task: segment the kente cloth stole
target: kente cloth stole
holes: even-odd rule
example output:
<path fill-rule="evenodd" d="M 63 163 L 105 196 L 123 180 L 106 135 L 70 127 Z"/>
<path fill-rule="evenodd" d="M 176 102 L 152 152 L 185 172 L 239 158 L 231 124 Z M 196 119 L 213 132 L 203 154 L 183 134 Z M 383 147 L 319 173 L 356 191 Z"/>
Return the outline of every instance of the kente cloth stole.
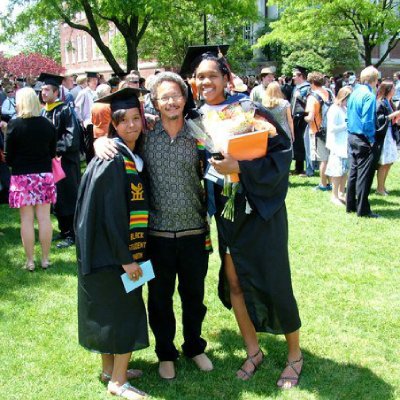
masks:
<path fill-rule="evenodd" d="M 205 171 L 205 166 L 207 161 L 206 158 L 206 151 L 204 144 L 202 144 L 198 139 L 197 142 L 197 148 L 199 156 L 200 164 L 200 169 L 201 179 L 203 179 Z M 210 226 L 207 220 L 206 222 L 207 230 L 205 240 L 205 250 L 211 253 L 213 252 L 212 240 L 211 239 Z M 204 188 L 204 195 L 207 196 L 207 192 L 206 188 L 207 186 L 205 183 Z M 205 197 L 205 202 L 207 203 L 207 199 Z"/>
<path fill-rule="evenodd" d="M 123 156 L 128 185 L 129 203 L 129 242 L 128 240 L 129 250 L 132 255 L 133 261 L 138 262 L 146 260 L 147 230 L 149 213 L 148 208 L 147 197 L 144 186 L 140 178 L 134 161 L 124 155 Z"/>

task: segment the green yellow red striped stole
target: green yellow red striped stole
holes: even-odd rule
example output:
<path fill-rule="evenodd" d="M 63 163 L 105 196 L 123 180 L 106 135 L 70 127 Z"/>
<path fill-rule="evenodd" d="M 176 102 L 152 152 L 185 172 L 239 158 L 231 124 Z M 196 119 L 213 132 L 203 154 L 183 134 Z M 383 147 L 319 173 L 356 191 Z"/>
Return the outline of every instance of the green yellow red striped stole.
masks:
<path fill-rule="evenodd" d="M 149 215 L 148 211 L 131 211 L 130 214 L 130 229 L 139 228 L 147 228 L 148 224 L 148 219 Z"/>
<path fill-rule="evenodd" d="M 128 186 L 127 190 L 129 209 L 129 241 L 128 239 L 129 250 L 132 256 L 132 260 L 137 262 L 144 261 L 148 259 L 146 255 L 148 220 L 149 216 L 147 194 L 141 178 L 138 172 L 134 161 L 129 157 L 122 153 Z"/>
<path fill-rule="evenodd" d="M 200 140 L 196 140 L 197 148 L 199 150 L 205 150 L 205 147 L 204 142 L 203 144 Z"/>
<path fill-rule="evenodd" d="M 199 157 L 200 165 L 200 178 L 203 179 L 205 171 L 206 159 L 206 149 L 204 144 L 200 140 L 196 140 L 197 149 Z M 210 231 L 210 227 L 208 222 L 206 219 L 207 231 L 205 239 L 205 250 L 212 253 L 213 249 Z M 205 185 L 204 183 L 204 200 L 207 204 L 207 202 L 206 183 Z"/>
<path fill-rule="evenodd" d="M 134 161 L 125 156 L 123 156 L 124 161 L 125 165 L 125 169 L 127 174 L 133 174 L 137 175 L 138 173 L 137 168 L 136 170 L 136 166 L 134 162 Z"/>

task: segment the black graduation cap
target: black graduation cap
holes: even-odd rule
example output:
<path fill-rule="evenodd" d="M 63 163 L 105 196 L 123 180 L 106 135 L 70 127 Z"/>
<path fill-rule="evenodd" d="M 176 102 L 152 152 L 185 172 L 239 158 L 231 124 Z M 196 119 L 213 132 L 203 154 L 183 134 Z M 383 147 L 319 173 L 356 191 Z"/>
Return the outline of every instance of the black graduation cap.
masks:
<path fill-rule="evenodd" d="M 225 56 L 229 48 L 229 45 L 199 45 L 197 46 L 189 46 L 186 53 L 184 60 L 181 67 L 180 74 L 182 76 L 187 75 L 192 73 L 194 69 L 197 65 L 198 61 L 200 61 L 200 57 L 205 53 L 210 53 L 218 57 L 220 52 Z"/>
<path fill-rule="evenodd" d="M 293 70 L 296 71 L 300 72 L 302 75 L 307 76 L 308 71 L 305 67 L 298 65 L 296 65 Z"/>
<path fill-rule="evenodd" d="M 62 83 L 64 77 L 63 76 L 47 73 L 41 73 L 39 77 L 38 76 L 38 81 L 42 82 L 47 85 L 60 86 Z"/>
<path fill-rule="evenodd" d="M 87 78 L 96 78 L 98 77 L 98 73 L 97 72 L 87 71 L 86 72 Z"/>
<path fill-rule="evenodd" d="M 110 104 L 111 111 L 116 111 L 121 109 L 140 108 L 140 104 L 139 97 L 142 94 L 147 93 L 147 91 L 142 89 L 132 88 L 124 88 L 113 93 L 99 99 L 94 102 L 97 102 Z"/>

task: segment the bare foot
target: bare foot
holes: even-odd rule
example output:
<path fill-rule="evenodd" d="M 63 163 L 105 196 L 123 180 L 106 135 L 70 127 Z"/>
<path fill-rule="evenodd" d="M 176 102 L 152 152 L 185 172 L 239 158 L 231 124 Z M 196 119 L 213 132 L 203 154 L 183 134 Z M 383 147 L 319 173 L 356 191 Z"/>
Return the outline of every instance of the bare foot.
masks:
<path fill-rule="evenodd" d="M 343 206 L 344 204 L 342 200 L 336 197 L 332 197 L 331 200 L 332 203 L 339 206 Z"/>
<path fill-rule="evenodd" d="M 288 360 L 285 368 L 282 372 L 278 381 L 277 382 L 277 386 L 282 389 L 290 389 L 298 385 L 299 379 L 302 371 L 303 363 L 303 355 L 299 359 L 295 360 Z"/>
<path fill-rule="evenodd" d="M 248 357 L 237 372 L 236 374 L 237 378 L 246 381 L 253 377 L 253 376 L 256 372 L 258 368 L 262 363 L 264 359 L 264 355 L 261 349 L 259 349 L 258 352 L 253 355 Z"/>

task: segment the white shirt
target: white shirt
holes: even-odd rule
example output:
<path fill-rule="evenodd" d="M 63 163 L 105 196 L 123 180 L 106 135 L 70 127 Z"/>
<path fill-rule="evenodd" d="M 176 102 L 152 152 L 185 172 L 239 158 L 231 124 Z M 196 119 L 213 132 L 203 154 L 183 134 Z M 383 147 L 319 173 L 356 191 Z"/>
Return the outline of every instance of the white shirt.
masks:
<path fill-rule="evenodd" d="M 347 141 L 348 137 L 347 125 L 346 118 L 347 120 L 346 108 L 333 104 L 329 109 L 327 115 L 327 132 L 326 147 L 330 150 L 331 154 L 333 154 L 343 158 L 348 158 L 348 145 Z"/>

